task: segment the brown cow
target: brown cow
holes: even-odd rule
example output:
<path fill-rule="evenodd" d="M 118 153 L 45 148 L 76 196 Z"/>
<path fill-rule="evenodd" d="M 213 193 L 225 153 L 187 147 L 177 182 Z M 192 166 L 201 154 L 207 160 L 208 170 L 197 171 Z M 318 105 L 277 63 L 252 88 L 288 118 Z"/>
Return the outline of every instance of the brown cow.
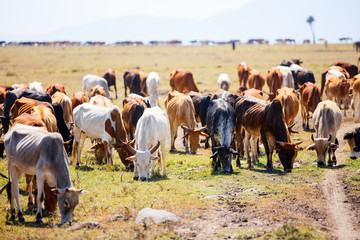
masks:
<path fill-rule="evenodd" d="M 249 88 L 254 88 L 259 90 L 262 91 L 262 89 L 265 84 L 265 79 L 263 75 L 260 71 L 254 70 L 252 70 L 248 79 L 249 84 Z"/>
<path fill-rule="evenodd" d="M 263 93 L 262 91 L 254 88 L 249 88 L 251 89 L 246 90 L 240 94 L 243 96 L 252 96 L 262 100 L 264 100 Z"/>
<path fill-rule="evenodd" d="M 353 98 L 351 104 L 353 107 L 353 116 L 355 116 L 355 105 L 357 102 L 358 106 L 357 104 L 358 117 L 360 117 L 360 74 L 358 74 L 352 79 L 353 93 Z"/>
<path fill-rule="evenodd" d="M 198 147 L 199 141 L 199 136 L 202 135 L 208 138 L 208 135 L 203 133 L 206 127 L 200 129 L 196 129 L 195 109 L 191 99 L 188 95 L 175 91 L 173 92 L 169 92 L 167 98 L 164 102 L 165 106 L 166 107 L 170 125 L 171 141 L 171 147 L 170 151 L 173 152 L 175 151 L 175 140 L 177 136 L 177 131 L 179 124 L 184 129 L 185 147 L 185 151 L 188 152 L 188 140 L 190 140 L 190 153 L 196 153 Z"/>
<path fill-rule="evenodd" d="M 244 62 L 241 62 L 238 67 L 237 70 L 238 75 L 239 79 L 240 87 L 240 91 L 244 91 L 248 88 L 246 86 L 249 75 L 249 74 L 251 71 L 250 67 Z"/>
<path fill-rule="evenodd" d="M 337 62 L 336 62 L 331 65 L 336 66 L 338 66 L 344 68 L 349 74 L 349 78 L 352 78 L 359 73 L 358 67 L 356 65 L 345 62 L 339 62 L 341 61 Z"/>
<path fill-rule="evenodd" d="M 146 96 L 146 95 L 142 90 L 142 84 L 139 72 L 136 69 L 132 69 L 125 72 L 123 76 L 124 82 L 125 93 L 125 97 L 127 97 L 127 87 L 128 89 L 129 87 L 130 93 L 134 93 L 142 96 Z"/>
<path fill-rule="evenodd" d="M 321 84 L 321 96 L 322 96 L 324 89 L 326 81 L 330 79 L 331 78 L 339 78 L 348 79 L 350 78 L 350 74 L 343 68 L 339 66 L 331 66 L 323 71 L 322 73 Z"/>
<path fill-rule="evenodd" d="M 298 113 L 300 104 L 295 89 L 286 87 L 280 89 L 278 89 L 276 93 L 276 98 L 282 105 L 285 121 L 288 127 L 289 126 L 293 124 L 294 120 Z"/>
<path fill-rule="evenodd" d="M 42 119 L 46 126 L 48 131 L 51 132 L 57 132 L 58 130 L 56 118 L 54 114 L 54 110 L 47 107 L 43 105 L 36 105 L 38 106 L 34 106 L 31 110 L 31 115 L 37 116 L 38 117 Z"/>
<path fill-rule="evenodd" d="M 65 87 L 62 85 L 57 83 L 52 85 L 51 85 L 47 88 L 46 93 L 47 94 L 51 95 L 51 96 L 56 92 L 58 91 L 62 93 L 66 94 Z"/>
<path fill-rule="evenodd" d="M 341 108 L 341 102 L 347 98 L 349 94 L 350 84 L 346 79 L 337 79 L 331 78 L 326 82 L 325 87 L 325 92 L 328 99 L 332 100 L 334 96 L 334 98 L 336 98 L 337 105 Z M 346 116 L 346 108 L 344 105 L 344 116 Z"/>
<path fill-rule="evenodd" d="M 194 81 L 192 73 L 183 69 L 177 69 L 170 73 L 170 85 L 172 89 L 172 91 L 177 91 L 183 93 L 187 93 L 191 91 L 198 92 L 200 92 L 199 91 Z"/>
<path fill-rule="evenodd" d="M 106 97 L 106 93 L 105 88 L 99 85 L 97 85 L 95 86 L 90 89 L 89 98 L 91 98 L 97 95 L 100 95 Z"/>
<path fill-rule="evenodd" d="M 52 103 L 55 104 L 60 104 L 61 108 L 62 106 L 64 120 L 69 130 L 71 130 L 73 122 L 72 109 L 72 104 L 70 99 L 66 94 L 59 92 L 57 92 L 52 95 Z"/>
<path fill-rule="evenodd" d="M 303 128 L 308 129 L 309 129 L 309 122 L 310 116 L 309 112 L 314 112 L 319 102 L 321 102 L 321 97 L 319 88 L 314 84 L 310 82 L 305 82 L 300 88 L 300 94 L 301 110 L 301 114 L 303 122 Z"/>
<path fill-rule="evenodd" d="M 124 125 L 127 135 L 129 138 L 129 140 L 133 140 L 135 136 L 134 135 L 136 129 L 136 125 L 139 119 L 142 115 L 144 111 L 147 107 L 143 100 L 134 96 L 134 95 L 129 96 L 124 99 L 123 104 L 122 117 Z"/>
<path fill-rule="evenodd" d="M 269 96 L 269 100 L 271 101 L 275 98 L 276 92 L 276 91 L 282 87 L 283 82 L 283 78 L 280 70 L 275 68 L 273 68 L 268 70 L 268 73 L 266 81 L 267 81 L 267 85 L 269 86 L 269 92 L 270 90 Z"/>
<path fill-rule="evenodd" d="M 108 82 L 108 86 L 110 91 L 110 86 L 114 86 L 116 96 L 116 100 L 118 97 L 117 93 L 116 80 L 115 71 L 111 69 L 108 69 L 104 74 L 102 77 Z"/>
<path fill-rule="evenodd" d="M 36 100 L 23 97 L 21 98 L 16 100 L 10 110 L 12 120 L 24 113 L 28 113 L 30 114 L 33 107 L 40 105 L 47 107 L 52 110 L 53 114 L 54 112 L 54 110 L 50 103 L 38 101 Z"/>
<path fill-rule="evenodd" d="M 79 91 L 79 92 L 74 93 L 72 99 L 71 98 L 72 106 L 72 110 L 79 105 L 84 103 L 87 102 L 87 98 L 85 94 L 83 92 Z"/>

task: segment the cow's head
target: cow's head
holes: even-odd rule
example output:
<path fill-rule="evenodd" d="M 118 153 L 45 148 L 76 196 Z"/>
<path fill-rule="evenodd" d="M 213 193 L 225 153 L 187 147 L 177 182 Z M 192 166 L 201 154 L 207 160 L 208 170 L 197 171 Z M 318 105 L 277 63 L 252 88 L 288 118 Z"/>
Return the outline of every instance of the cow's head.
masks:
<path fill-rule="evenodd" d="M 81 189 L 76 189 L 72 187 L 71 188 L 67 188 L 63 189 L 57 188 L 52 190 L 54 193 L 58 195 L 58 203 L 59 209 L 61 216 L 61 224 L 63 224 L 67 222 L 71 223 L 72 222 L 73 212 L 79 201 L 79 196 L 84 193 L 87 192 Z"/>
<path fill-rule="evenodd" d="M 350 157 L 351 159 L 355 159 L 359 156 L 360 148 L 360 128 L 358 128 L 354 130 L 356 131 L 347 132 L 344 136 L 344 140 L 348 140 L 347 141 L 350 147 L 351 153 L 350 152 Z"/>
<path fill-rule="evenodd" d="M 218 147 L 214 147 L 213 151 L 214 150 L 215 151 L 211 158 L 217 158 L 220 160 L 222 168 L 222 172 L 225 173 L 231 173 L 233 172 L 232 165 L 232 161 L 233 155 L 238 154 L 237 152 L 230 147 L 220 146 Z"/>
<path fill-rule="evenodd" d="M 98 164 L 102 164 L 103 159 L 106 157 L 106 154 L 104 146 L 102 142 L 101 141 L 97 143 L 97 144 L 90 148 L 94 150 L 95 157 L 97 165 Z"/>
<path fill-rule="evenodd" d="M 134 155 L 132 149 L 128 149 L 130 148 L 126 145 L 128 144 L 132 147 L 134 146 L 135 140 L 125 143 L 118 137 L 116 144 L 113 145 L 113 146 L 118 153 L 119 157 L 124 165 L 125 165 L 126 169 L 131 170 L 135 169 L 134 168 L 134 166 L 133 161 L 132 161 L 127 158 L 133 155 Z"/>
<path fill-rule="evenodd" d="M 291 172 L 293 168 L 294 161 L 297 155 L 297 151 L 298 151 L 297 145 L 301 144 L 303 142 L 302 141 L 295 143 L 290 143 L 286 142 L 276 141 L 276 144 L 274 149 L 278 151 L 279 158 L 284 168 L 284 171 L 287 172 Z"/>
<path fill-rule="evenodd" d="M 130 145 L 129 141 L 126 145 L 131 152 L 132 152 L 133 156 L 127 158 L 127 160 L 133 161 L 135 165 L 136 171 L 134 171 L 134 178 L 135 180 L 139 179 L 142 181 L 149 180 L 150 176 L 149 175 L 149 170 L 151 161 L 159 160 L 161 159 L 157 156 L 153 155 L 159 147 L 160 146 L 160 142 L 158 141 L 157 145 L 150 149 L 145 151 L 137 150 L 136 150 Z"/>
<path fill-rule="evenodd" d="M 317 156 L 317 160 L 318 166 L 326 165 L 326 153 L 328 152 L 329 148 L 333 151 L 334 151 L 337 149 L 339 144 L 338 145 L 337 139 L 335 139 L 335 143 L 332 143 L 331 140 L 332 137 L 331 134 L 329 134 L 329 138 L 315 138 L 315 140 L 312 133 L 311 138 L 314 143 L 308 146 L 307 149 L 308 150 L 316 150 Z"/>
<path fill-rule="evenodd" d="M 185 138 L 189 137 L 190 145 L 190 153 L 195 154 L 197 151 L 198 146 L 199 142 L 200 135 L 205 136 L 203 137 L 208 137 L 210 136 L 203 132 L 206 130 L 206 126 L 199 129 L 190 129 L 187 127 L 183 125 L 180 126 L 185 130 L 185 134 L 183 138 Z"/>

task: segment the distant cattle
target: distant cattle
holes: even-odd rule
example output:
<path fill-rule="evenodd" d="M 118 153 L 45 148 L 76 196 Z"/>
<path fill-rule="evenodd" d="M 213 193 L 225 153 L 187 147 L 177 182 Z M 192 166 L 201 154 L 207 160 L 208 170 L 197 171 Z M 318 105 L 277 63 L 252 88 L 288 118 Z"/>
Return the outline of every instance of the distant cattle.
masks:
<path fill-rule="evenodd" d="M 240 87 L 240 91 L 244 91 L 248 88 L 246 87 L 248 78 L 251 71 L 251 69 L 245 62 L 241 62 L 238 67 L 237 70 L 238 75 L 239 79 Z"/>
<path fill-rule="evenodd" d="M 353 78 L 355 75 L 359 74 L 359 70 L 357 66 L 356 65 L 345 62 L 336 62 L 331 65 L 336 66 L 338 66 L 344 68 L 349 74 L 350 75 L 349 78 Z"/>
<path fill-rule="evenodd" d="M 285 66 L 289 67 L 293 64 L 296 64 L 300 66 L 303 62 L 302 60 L 298 59 L 294 59 L 290 60 L 283 60 L 280 65 L 281 66 Z"/>
<path fill-rule="evenodd" d="M 146 84 L 149 96 L 150 105 L 153 107 L 154 106 L 160 106 L 159 101 L 159 90 L 160 78 L 158 73 L 156 72 L 150 72 L 146 80 Z"/>
<path fill-rule="evenodd" d="M 293 124 L 294 120 L 298 113 L 300 104 L 296 92 L 293 88 L 284 87 L 282 88 L 277 90 L 276 95 L 276 99 L 281 103 L 283 110 L 285 121 L 285 123 L 289 126 Z"/>
<path fill-rule="evenodd" d="M 55 92 L 60 92 L 66 94 L 65 87 L 63 85 L 59 84 L 54 84 L 50 86 L 49 86 L 46 91 L 46 94 L 48 94 L 52 96 Z"/>
<path fill-rule="evenodd" d="M 310 116 L 309 112 L 314 112 L 319 102 L 321 102 L 321 97 L 319 88 L 315 85 L 313 83 L 307 82 L 300 87 L 300 92 L 301 112 L 302 119 L 303 125 L 302 123 L 303 128 L 308 129 L 309 129 L 309 122 Z"/>
<path fill-rule="evenodd" d="M 145 103 L 139 98 L 130 95 L 124 99 L 123 104 L 122 117 L 124 125 L 127 135 L 129 138 L 129 140 L 133 140 L 135 136 L 134 135 L 138 121 L 143 114 L 145 110 L 147 107 Z"/>
<path fill-rule="evenodd" d="M 336 101 L 339 107 L 341 106 L 342 101 L 346 99 L 347 98 L 349 94 L 350 84 L 346 79 L 336 79 L 332 78 L 328 80 L 325 85 L 325 91 L 327 98 L 331 100 L 336 97 Z M 346 108 L 344 105 L 344 116 L 346 116 Z"/>
<path fill-rule="evenodd" d="M 268 73 L 266 81 L 267 81 L 267 85 L 269 86 L 269 100 L 271 101 L 275 98 L 276 94 L 276 91 L 282 87 L 283 83 L 283 78 L 280 70 L 275 68 L 273 68 L 268 70 Z"/>
<path fill-rule="evenodd" d="M 249 84 L 249 88 L 254 88 L 259 90 L 262 91 L 262 89 L 265 84 L 265 79 L 263 75 L 260 71 L 254 70 L 253 69 L 250 73 L 248 80 Z"/>
<path fill-rule="evenodd" d="M 183 93 L 187 93 L 191 91 L 199 92 L 199 91 L 194 81 L 193 76 L 191 72 L 183 69 L 177 69 L 170 73 L 170 85 L 172 89 L 172 91 L 177 91 Z"/>
<path fill-rule="evenodd" d="M 118 98 L 116 84 L 116 80 L 115 71 L 111 69 L 108 69 L 104 74 L 102 77 L 107 81 L 109 90 L 110 90 L 111 85 L 112 86 L 114 86 L 116 96 L 116 100 Z"/>
<path fill-rule="evenodd" d="M 44 93 L 43 86 L 42 88 L 42 83 L 40 82 L 35 81 L 29 84 L 29 89 L 32 90 L 36 91 L 40 93 Z"/>
<path fill-rule="evenodd" d="M 99 85 L 105 89 L 105 94 L 107 98 L 110 98 L 109 90 L 108 86 L 108 82 L 103 78 L 95 75 L 87 74 L 83 79 L 82 91 L 86 94 L 87 91 L 88 93 L 88 99 L 90 99 L 90 96 L 89 98 L 91 88 L 96 87 L 94 86 Z"/>
<path fill-rule="evenodd" d="M 231 81 L 228 75 L 224 73 L 222 73 L 218 78 L 217 82 L 218 88 L 218 89 L 222 89 L 226 91 L 228 91 L 230 87 Z"/>
<path fill-rule="evenodd" d="M 337 131 L 339 130 L 342 120 L 342 115 L 340 110 L 335 103 L 329 100 L 324 101 L 319 103 L 313 115 L 313 124 L 316 132 L 316 136 L 314 139 L 313 134 L 311 137 L 314 143 L 307 147 L 307 150 L 316 150 L 317 156 L 317 160 L 318 166 L 325 165 L 326 163 L 326 153 L 328 153 L 328 166 L 336 165 L 337 161 L 336 160 L 335 151 L 338 147 L 338 141 L 336 137 Z"/>
<path fill-rule="evenodd" d="M 74 93 L 72 98 L 71 100 L 72 106 L 72 110 L 79 105 L 83 103 L 87 102 L 87 100 L 86 96 L 83 92 L 79 91 L 79 92 Z"/>
<path fill-rule="evenodd" d="M 284 66 L 278 66 L 275 68 L 279 69 L 283 77 L 283 83 L 282 87 L 295 88 L 294 83 L 294 79 L 292 71 L 290 67 Z"/>
<path fill-rule="evenodd" d="M 360 147 L 360 128 L 357 128 L 352 131 L 348 132 L 344 135 L 344 141 L 345 139 L 348 143 L 350 148 L 350 158 L 353 159 L 357 159 L 358 155 L 359 157 Z"/>

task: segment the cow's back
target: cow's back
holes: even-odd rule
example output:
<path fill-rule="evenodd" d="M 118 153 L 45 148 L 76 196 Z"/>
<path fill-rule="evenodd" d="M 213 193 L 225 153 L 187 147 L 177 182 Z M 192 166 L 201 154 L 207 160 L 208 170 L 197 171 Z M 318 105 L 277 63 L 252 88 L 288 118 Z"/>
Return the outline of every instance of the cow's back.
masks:
<path fill-rule="evenodd" d="M 170 121 L 175 121 L 179 123 L 183 123 L 188 127 L 193 130 L 195 127 L 196 120 L 195 119 L 195 111 L 194 106 L 191 99 L 188 95 L 176 92 L 170 92 L 172 93 L 168 93 L 168 99 L 166 99 L 165 104 L 167 109 L 167 113 Z M 170 96 L 174 96 L 169 100 L 168 100 Z"/>
<path fill-rule="evenodd" d="M 311 83 L 305 83 L 301 88 L 301 102 L 302 106 L 306 107 L 310 110 L 308 111 L 314 112 L 318 104 L 321 100 L 321 97 L 319 88 L 315 85 Z"/>
<path fill-rule="evenodd" d="M 331 135 L 332 133 L 332 142 L 334 142 L 336 137 L 336 133 L 339 129 L 342 121 L 342 115 L 341 111 L 335 103 L 329 100 L 325 100 L 325 101 L 319 103 L 313 115 L 313 125 L 317 135 L 317 137 L 324 138 L 328 138 L 330 133 Z"/>

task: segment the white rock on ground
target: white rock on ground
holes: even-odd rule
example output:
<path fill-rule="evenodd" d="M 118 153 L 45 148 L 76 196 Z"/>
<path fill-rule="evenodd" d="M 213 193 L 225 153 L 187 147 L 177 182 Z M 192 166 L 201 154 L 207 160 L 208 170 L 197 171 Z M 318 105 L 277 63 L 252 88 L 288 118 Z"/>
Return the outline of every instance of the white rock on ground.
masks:
<path fill-rule="evenodd" d="M 158 210 L 150 208 L 143 208 L 138 214 L 136 218 L 135 223 L 139 225 L 150 225 L 155 223 L 156 224 L 166 222 L 173 222 L 181 220 L 182 219 L 178 217 L 174 214 L 170 212 L 168 212 L 164 210 Z"/>

